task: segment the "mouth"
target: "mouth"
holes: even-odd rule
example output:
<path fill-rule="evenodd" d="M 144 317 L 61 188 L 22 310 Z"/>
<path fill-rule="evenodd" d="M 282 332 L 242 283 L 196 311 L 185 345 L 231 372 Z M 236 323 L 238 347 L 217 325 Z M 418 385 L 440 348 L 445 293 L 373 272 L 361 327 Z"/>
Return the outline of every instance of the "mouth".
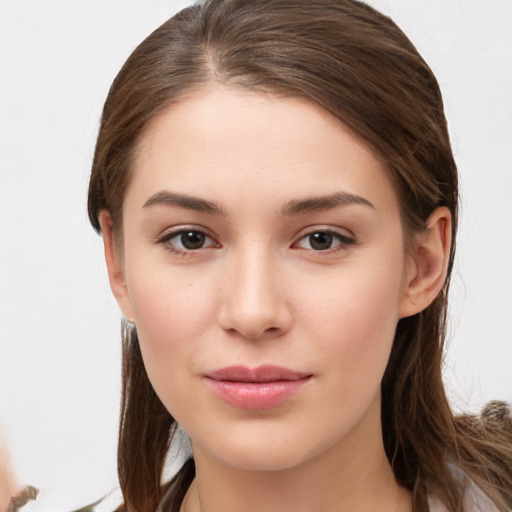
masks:
<path fill-rule="evenodd" d="M 215 395 L 229 405 L 239 408 L 252 410 L 273 408 L 288 400 L 298 393 L 312 378 L 311 374 L 300 372 L 277 366 L 269 365 L 265 365 L 254 368 L 250 368 L 242 366 L 232 366 L 209 372 L 203 376 Z"/>

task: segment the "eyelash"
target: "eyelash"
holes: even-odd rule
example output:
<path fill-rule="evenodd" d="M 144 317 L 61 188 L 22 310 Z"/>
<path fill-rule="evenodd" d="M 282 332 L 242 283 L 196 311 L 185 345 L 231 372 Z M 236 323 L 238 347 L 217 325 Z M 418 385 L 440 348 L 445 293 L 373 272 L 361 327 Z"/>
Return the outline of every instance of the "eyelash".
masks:
<path fill-rule="evenodd" d="M 213 237 L 207 234 L 204 230 L 195 228 L 188 228 L 184 227 L 167 233 L 156 240 L 156 243 L 164 246 L 167 250 L 176 255 L 185 257 L 193 254 L 199 250 L 204 249 L 220 247 L 220 245 L 214 241 Z M 189 249 L 185 247 L 181 248 L 178 248 L 170 241 L 176 238 L 188 233 L 192 233 L 200 235 L 213 242 L 211 245 L 199 247 L 195 249 Z"/>
<path fill-rule="evenodd" d="M 301 242 L 315 235 L 321 234 L 322 235 L 327 235 L 332 238 L 333 243 L 335 240 L 339 243 L 333 247 L 330 247 L 324 250 L 320 250 L 302 248 L 306 250 L 311 250 L 316 253 L 325 254 L 330 254 L 338 251 L 348 247 L 356 243 L 355 239 L 347 235 L 331 229 L 316 229 L 304 233 L 294 245 L 295 246 Z"/>
<path fill-rule="evenodd" d="M 156 243 L 163 245 L 171 253 L 186 257 L 191 255 L 202 249 L 219 248 L 220 246 L 214 239 L 203 230 L 195 228 L 181 228 L 165 234 L 156 240 Z M 305 250 L 320 254 L 330 254 L 356 244 L 356 239 L 331 229 L 316 229 L 305 233 L 291 246 Z M 206 246 L 202 245 L 194 249 L 184 247 L 179 249 L 170 241 L 187 233 L 193 233 L 205 239 L 209 239 L 212 243 Z M 299 247 L 299 243 L 315 235 L 321 234 L 330 238 L 330 242 L 338 241 L 334 247 L 329 247 L 326 249 L 318 249 Z M 181 237 L 180 242 L 183 246 L 183 240 Z"/>

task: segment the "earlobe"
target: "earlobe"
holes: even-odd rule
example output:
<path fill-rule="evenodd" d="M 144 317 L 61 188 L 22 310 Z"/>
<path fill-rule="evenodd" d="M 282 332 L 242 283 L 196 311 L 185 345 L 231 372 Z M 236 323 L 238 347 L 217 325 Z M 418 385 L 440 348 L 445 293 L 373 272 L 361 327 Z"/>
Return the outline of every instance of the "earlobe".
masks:
<path fill-rule="evenodd" d="M 411 316 L 420 312 L 433 302 L 441 290 L 445 282 L 450 253 L 451 243 L 452 223 L 450 211 L 445 207 L 439 207 L 431 214 L 427 222 L 427 228 L 415 236 L 413 253 L 411 254 L 406 277 L 406 287 L 400 309 L 400 318 Z"/>
<path fill-rule="evenodd" d="M 116 249 L 115 239 L 112 221 L 110 214 L 106 211 L 102 211 L 99 218 L 104 244 L 104 252 L 110 285 L 112 291 L 125 318 L 133 318 L 133 313 L 129 297 L 121 256 Z"/>

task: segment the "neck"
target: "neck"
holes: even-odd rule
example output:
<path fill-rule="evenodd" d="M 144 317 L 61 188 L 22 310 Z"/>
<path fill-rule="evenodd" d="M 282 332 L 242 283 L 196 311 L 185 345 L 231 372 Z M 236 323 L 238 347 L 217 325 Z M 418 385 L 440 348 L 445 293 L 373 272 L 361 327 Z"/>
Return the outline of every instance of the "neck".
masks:
<path fill-rule="evenodd" d="M 216 459 L 200 447 L 194 446 L 194 456 L 196 464 L 196 477 L 183 501 L 182 512 L 286 512 L 292 510 L 296 512 L 361 512 L 369 510 L 386 510 L 392 512 L 407 512 L 411 510 L 411 498 L 408 492 L 397 484 L 384 450 L 380 426 L 380 407 L 367 412 L 371 416 L 379 413 L 379 422 L 372 418 L 364 418 L 361 423 L 339 442 L 312 458 L 291 468 L 269 471 L 258 471 L 236 468 Z"/>

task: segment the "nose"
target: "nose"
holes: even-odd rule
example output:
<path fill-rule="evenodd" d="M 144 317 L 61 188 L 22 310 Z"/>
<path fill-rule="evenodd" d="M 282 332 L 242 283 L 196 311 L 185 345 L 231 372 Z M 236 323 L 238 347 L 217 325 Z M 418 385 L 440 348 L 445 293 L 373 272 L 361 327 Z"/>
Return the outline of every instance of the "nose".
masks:
<path fill-rule="evenodd" d="M 242 254 L 234 255 L 222 278 L 222 300 L 218 312 L 219 325 L 225 330 L 231 333 L 237 333 L 247 339 L 254 339 L 280 336 L 290 329 L 292 322 L 292 315 L 285 295 L 283 277 L 279 272 L 278 266 L 273 259 L 262 251 L 248 250 Z"/>

